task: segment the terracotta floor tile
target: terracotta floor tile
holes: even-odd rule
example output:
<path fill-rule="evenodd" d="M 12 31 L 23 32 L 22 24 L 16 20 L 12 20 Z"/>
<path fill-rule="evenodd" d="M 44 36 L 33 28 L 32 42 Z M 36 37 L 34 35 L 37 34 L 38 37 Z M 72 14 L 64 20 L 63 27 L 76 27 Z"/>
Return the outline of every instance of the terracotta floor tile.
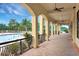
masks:
<path fill-rule="evenodd" d="M 41 47 L 34 49 L 34 48 L 28 51 L 21 55 L 22 56 L 75 56 L 79 55 L 79 51 L 78 53 L 73 46 L 72 39 L 71 40 L 71 35 L 69 33 L 66 33 L 58 35 L 50 36 L 50 41 L 46 41 L 39 45 Z"/>

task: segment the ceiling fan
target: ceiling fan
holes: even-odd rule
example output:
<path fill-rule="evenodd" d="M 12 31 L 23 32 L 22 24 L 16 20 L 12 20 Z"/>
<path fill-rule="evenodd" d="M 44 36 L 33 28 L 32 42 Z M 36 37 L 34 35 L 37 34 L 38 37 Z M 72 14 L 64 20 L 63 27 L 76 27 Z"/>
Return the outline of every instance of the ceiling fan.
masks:
<path fill-rule="evenodd" d="M 62 8 L 63 10 L 64 8 L 65 7 L 57 8 L 56 2 L 55 4 L 55 8 L 53 10 L 47 11 L 51 13 L 57 11 L 58 12 L 62 12 Z"/>

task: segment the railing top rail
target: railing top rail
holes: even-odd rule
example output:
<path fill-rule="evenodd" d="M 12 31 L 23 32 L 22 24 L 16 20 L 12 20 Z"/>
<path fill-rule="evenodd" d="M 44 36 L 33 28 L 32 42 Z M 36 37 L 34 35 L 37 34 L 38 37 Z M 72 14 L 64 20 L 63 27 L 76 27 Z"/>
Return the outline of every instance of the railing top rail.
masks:
<path fill-rule="evenodd" d="M 18 39 L 10 41 L 0 43 L 0 45 L 6 44 L 19 41 L 22 40 L 26 39 L 24 38 L 20 38 L 22 39 Z"/>

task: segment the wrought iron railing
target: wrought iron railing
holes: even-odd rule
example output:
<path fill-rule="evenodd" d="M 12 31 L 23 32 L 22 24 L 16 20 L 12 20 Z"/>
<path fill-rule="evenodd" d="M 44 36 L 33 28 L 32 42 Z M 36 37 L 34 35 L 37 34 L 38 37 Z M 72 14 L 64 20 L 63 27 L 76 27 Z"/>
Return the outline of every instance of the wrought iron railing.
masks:
<path fill-rule="evenodd" d="M 19 39 L 11 41 L 0 43 L 0 55 L 3 56 L 10 56 L 19 55 L 26 51 L 30 49 L 29 47 L 31 46 L 29 45 L 28 44 L 25 40 L 27 38 L 22 38 L 24 39 Z"/>
<path fill-rule="evenodd" d="M 39 44 L 40 44 L 44 42 L 45 40 L 45 34 L 39 34 L 38 36 L 39 42 L 38 40 Z"/>
<path fill-rule="evenodd" d="M 0 43 L 0 56 L 15 56 L 20 55 L 25 52 L 32 48 L 32 40 L 27 41 L 29 40 L 26 40 L 30 38 L 22 38 L 23 39 L 18 39 L 11 41 L 4 42 Z M 38 34 L 39 44 L 40 44 L 44 42 L 45 40 L 45 34 L 40 34 L 39 36 Z M 34 37 L 31 38 L 32 39 Z"/>

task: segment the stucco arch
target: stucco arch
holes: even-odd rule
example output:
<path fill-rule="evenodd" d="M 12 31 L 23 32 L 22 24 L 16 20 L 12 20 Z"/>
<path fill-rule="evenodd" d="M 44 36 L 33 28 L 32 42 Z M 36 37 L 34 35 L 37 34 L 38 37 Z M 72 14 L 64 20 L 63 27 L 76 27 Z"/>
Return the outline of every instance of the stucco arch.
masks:
<path fill-rule="evenodd" d="M 30 12 L 32 16 L 35 16 L 35 14 L 31 7 L 24 3 L 22 3 L 20 4 Z"/>
<path fill-rule="evenodd" d="M 48 18 L 45 14 L 41 14 L 38 16 L 41 16 L 47 20 L 48 20 Z"/>
<path fill-rule="evenodd" d="M 51 20 L 51 16 L 50 18 L 46 10 L 39 4 L 31 4 L 29 3 L 25 4 L 27 3 L 22 3 L 21 5 L 26 8 L 28 9 L 28 10 L 32 15 L 33 16 L 40 16 L 41 15 L 46 19 L 53 22 L 53 20 Z"/>

